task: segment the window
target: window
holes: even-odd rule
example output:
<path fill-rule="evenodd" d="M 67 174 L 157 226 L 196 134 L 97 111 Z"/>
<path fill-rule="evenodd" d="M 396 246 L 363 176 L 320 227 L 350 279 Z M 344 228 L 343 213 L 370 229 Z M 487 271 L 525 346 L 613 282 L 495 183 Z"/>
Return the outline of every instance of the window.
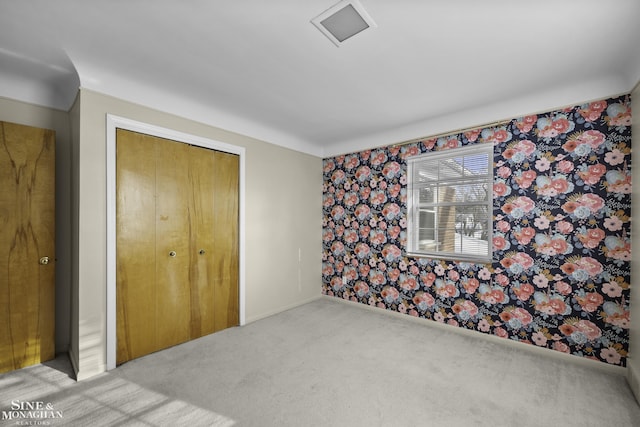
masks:
<path fill-rule="evenodd" d="M 408 159 L 408 232 L 407 251 L 409 255 L 455 260 L 485 262 L 491 261 L 493 156 L 493 144 L 478 144 L 478 145 L 425 154 Z"/>

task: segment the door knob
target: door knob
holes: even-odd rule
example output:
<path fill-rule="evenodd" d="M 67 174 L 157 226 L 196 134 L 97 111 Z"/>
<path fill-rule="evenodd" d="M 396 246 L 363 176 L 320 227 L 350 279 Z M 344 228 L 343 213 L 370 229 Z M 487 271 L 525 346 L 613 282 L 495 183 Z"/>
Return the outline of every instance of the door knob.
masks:
<path fill-rule="evenodd" d="M 170 251 L 169 254 L 170 257 L 176 257 L 176 252 L 174 251 Z"/>
<path fill-rule="evenodd" d="M 50 262 L 49 257 L 45 256 L 40 258 L 39 263 L 41 265 L 46 265 Z"/>
<path fill-rule="evenodd" d="M 202 248 L 199 252 L 200 255 L 204 255 L 205 254 L 205 250 L 203 249 Z"/>

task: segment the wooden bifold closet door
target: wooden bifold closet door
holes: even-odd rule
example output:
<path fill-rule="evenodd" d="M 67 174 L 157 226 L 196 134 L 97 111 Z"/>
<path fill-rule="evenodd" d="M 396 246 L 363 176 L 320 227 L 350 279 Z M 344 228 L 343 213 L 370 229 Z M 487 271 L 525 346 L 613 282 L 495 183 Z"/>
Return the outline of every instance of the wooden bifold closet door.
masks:
<path fill-rule="evenodd" d="M 0 373 L 40 363 L 54 358 L 55 354 L 55 136 L 54 131 L 4 122 L 0 122 Z"/>
<path fill-rule="evenodd" d="M 238 156 L 139 133 L 118 129 L 116 140 L 116 247 L 117 256 L 116 289 L 117 364 L 238 324 Z"/>

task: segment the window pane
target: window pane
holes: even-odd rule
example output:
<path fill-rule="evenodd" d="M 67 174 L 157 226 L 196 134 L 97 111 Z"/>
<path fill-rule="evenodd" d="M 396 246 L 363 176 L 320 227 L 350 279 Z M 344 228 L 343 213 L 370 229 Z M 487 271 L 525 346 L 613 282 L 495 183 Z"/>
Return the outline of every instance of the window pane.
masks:
<path fill-rule="evenodd" d="M 461 178 L 464 174 L 463 162 L 463 158 L 450 158 L 440 160 L 438 164 L 439 170 L 439 180 L 447 179 L 456 178 Z"/>
<path fill-rule="evenodd" d="M 466 176 L 477 175 L 487 175 L 489 171 L 489 155 L 486 153 L 479 154 L 475 154 L 464 157 L 464 168 Z"/>
<path fill-rule="evenodd" d="M 483 261 L 489 257 L 491 249 L 492 205 L 492 169 L 493 147 L 488 144 L 482 146 L 468 147 L 427 154 L 418 158 L 408 160 L 411 170 L 409 188 L 413 192 L 409 200 L 409 204 L 415 203 L 419 206 L 409 206 L 411 212 L 409 233 L 410 251 L 417 251 L 436 258 L 440 255 L 452 259 L 467 259 L 477 257 Z"/>
<path fill-rule="evenodd" d="M 435 188 L 433 187 L 427 187 L 419 189 L 419 199 L 421 204 L 426 203 L 432 203 L 436 202 L 435 195 Z"/>
<path fill-rule="evenodd" d="M 432 161 L 426 160 L 418 162 L 416 165 L 413 178 L 415 183 L 423 183 L 437 181 L 438 179 L 438 161 Z"/>
<path fill-rule="evenodd" d="M 485 202 L 489 200 L 489 194 L 486 183 L 480 182 L 475 183 L 447 184 L 439 186 L 440 196 L 438 202 L 472 203 Z"/>

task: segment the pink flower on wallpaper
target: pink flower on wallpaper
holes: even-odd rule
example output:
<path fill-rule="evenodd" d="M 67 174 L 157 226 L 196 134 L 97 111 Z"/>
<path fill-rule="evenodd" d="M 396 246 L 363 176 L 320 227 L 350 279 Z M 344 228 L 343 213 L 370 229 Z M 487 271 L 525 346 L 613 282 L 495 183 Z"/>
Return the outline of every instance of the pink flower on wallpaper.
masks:
<path fill-rule="evenodd" d="M 631 244 L 628 239 L 617 236 L 607 236 L 604 241 L 605 241 L 605 247 L 604 249 L 607 257 L 610 258 L 625 261 L 631 261 Z"/>
<path fill-rule="evenodd" d="M 501 274 L 497 274 L 494 279 L 494 283 L 498 284 L 499 286 L 504 287 L 508 286 L 510 282 L 508 276 L 505 275 L 505 274 L 499 273 Z"/>
<path fill-rule="evenodd" d="M 608 104 L 604 101 L 597 101 L 591 103 L 585 108 L 579 108 L 578 113 L 588 122 L 592 122 L 596 121 L 600 118 L 602 113 Z"/>
<path fill-rule="evenodd" d="M 381 190 L 375 190 L 371 192 L 369 199 L 369 201 L 373 207 L 377 207 L 382 205 L 387 202 L 387 197 L 385 192 Z"/>
<path fill-rule="evenodd" d="M 346 175 L 344 171 L 340 169 L 339 169 L 335 171 L 334 171 L 331 178 L 332 182 L 337 185 L 341 183 L 346 179 Z"/>
<path fill-rule="evenodd" d="M 398 261 L 401 257 L 402 256 L 402 252 L 396 245 L 390 244 L 385 246 L 382 250 L 382 255 L 385 259 L 387 262 L 391 262 Z"/>
<path fill-rule="evenodd" d="M 605 238 L 605 234 L 604 230 L 597 228 L 592 229 L 587 229 L 585 234 L 577 233 L 576 235 L 580 241 L 586 248 L 593 249 L 597 248 L 602 240 Z"/>
<path fill-rule="evenodd" d="M 483 284 L 479 287 L 478 292 L 478 296 L 480 300 L 484 302 L 492 305 L 505 303 L 509 299 L 501 287 L 497 286 L 491 287 Z"/>
<path fill-rule="evenodd" d="M 537 116 L 535 115 L 529 115 L 531 116 L 526 116 L 516 121 L 516 126 L 520 131 L 524 133 L 528 133 L 533 127 L 536 124 L 537 120 Z"/>
<path fill-rule="evenodd" d="M 466 293 L 470 294 L 474 294 L 478 288 L 480 283 L 477 279 L 473 278 L 468 278 L 468 279 L 462 281 L 463 288 L 464 288 Z"/>
<path fill-rule="evenodd" d="M 378 270 L 371 270 L 369 274 L 369 283 L 375 286 L 376 285 L 382 285 L 386 283 L 386 277 L 384 273 Z"/>
<path fill-rule="evenodd" d="M 589 166 L 586 171 L 582 171 L 578 172 L 578 176 L 586 183 L 590 185 L 596 185 L 600 180 L 607 170 L 605 166 L 599 163 Z"/>
<path fill-rule="evenodd" d="M 625 159 L 625 154 L 620 151 L 620 150 L 616 148 L 609 152 L 605 154 L 605 162 L 613 166 L 616 166 L 623 163 Z"/>
<path fill-rule="evenodd" d="M 325 160 L 323 163 L 323 171 L 324 173 L 328 173 L 334 170 L 336 166 L 334 161 L 329 159 L 330 160 Z"/>
<path fill-rule="evenodd" d="M 539 292 L 534 292 L 534 306 L 535 310 L 548 315 L 565 315 L 568 308 L 565 302 L 561 296 Z"/>
<path fill-rule="evenodd" d="M 538 119 L 537 124 L 537 135 L 542 138 L 554 138 L 561 134 L 567 133 L 573 130 L 575 126 L 573 122 L 568 120 L 566 115 L 562 114 L 558 114 L 553 118 L 543 117 Z"/>
<path fill-rule="evenodd" d="M 631 108 L 629 106 L 619 103 L 615 103 L 609 105 L 606 110 L 607 115 L 605 118 L 605 120 L 609 126 L 617 126 L 626 127 L 631 126 L 632 120 Z"/>
<path fill-rule="evenodd" d="M 415 156 L 420 154 L 420 151 L 417 145 L 418 144 L 409 144 L 411 145 L 406 145 L 402 147 L 402 151 L 400 157 L 403 161 L 410 157 Z"/>
<path fill-rule="evenodd" d="M 510 168 L 506 166 L 502 166 L 498 168 L 496 174 L 501 178 L 505 179 L 511 176 L 512 172 Z"/>
<path fill-rule="evenodd" d="M 613 217 L 609 217 L 604 220 L 604 226 L 607 230 L 612 231 L 617 231 L 621 230 L 623 225 L 623 221 L 619 218 L 616 216 L 611 216 Z"/>
<path fill-rule="evenodd" d="M 392 220 L 400 215 L 401 211 L 400 207 L 395 203 L 387 203 L 382 210 L 382 214 L 388 221 Z"/>
<path fill-rule="evenodd" d="M 490 325 L 488 321 L 484 318 L 482 318 L 478 323 L 477 325 L 477 329 L 480 331 L 485 332 L 489 332 L 490 330 Z"/>
<path fill-rule="evenodd" d="M 345 231 L 343 239 L 348 244 L 352 244 L 358 241 L 359 237 L 357 231 L 352 229 L 350 229 Z"/>
<path fill-rule="evenodd" d="M 447 138 L 439 138 L 437 141 L 438 146 L 444 149 L 448 149 L 457 148 L 461 146 L 461 142 L 456 138 L 451 137 Z"/>
<path fill-rule="evenodd" d="M 494 327 L 494 335 L 495 335 L 502 338 L 508 338 L 509 334 L 508 333 L 504 328 L 500 327 L 496 327 L 495 329 Z"/>
<path fill-rule="evenodd" d="M 387 233 L 391 239 L 397 239 L 401 232 L 401 227 L 396 225 L 396 226 L 389 227 L 387 230 Z"/>
<path fill-rule="evenodd" d="M 504 250 L 509 248 L 510 246 L 508 240 L 506 240 L 504 236 L 498 235 L 494 235 L 492 241 L 494 249 L 500 250 Z"/>
<path fill-rule="evenodd" d="M 608 301 L 603 304 L 603 310 L 605 315 L 604 320 L 606 323 L 617 326 L 624 329 L 628 329 L 630 326 L 630 313 L 628 309 L 624 307 L 617 303 L 610 301 Z"/>
<path fill-rule="evenodd" d="M 466 300 L 457 300 L 455 304 L 452 307 L 452 312 L 460 317 L 465 320 L 478 314 L 478 308 L 472 301 Z"/>
<path fill-rule="evenodd" d="M 418 289 L 419 285 L 417 279 L 414 277 L 410 275 L 400 275 L 399 286 L 403 289 L 407 291 L 410 291 Z"/>
<path fill-rule="evenodd" d="M 425 149 L 427 151 L 431 151 L 436 144 L 437 140 L 435 139 L 430 139 L 428 140 L 422 141 L 422 145 Z"/>
<path fill-rule="evenodd" d="M 618 170 L 609 170 L 606 174 L 607 191 L 613 193 L 626 194 L 630 194 L 632 185 L 631 180 L 631 175 Z"/>
<path fill-rule="evenodd" d="M 566 160 L 563 160 L 559 161 L 556 167 L 557 170 L 562 173 L 567 174 L 574 170 L 574 163 L 570 161 Z"/>
<path fill-rule="evenodd" d="M 478 278 L 481 280 L 489 280 L 491 277 L 491 273 L 488 268 L 484 267 L 478 271 Z"/>
<path fill-rule="evenodd" d="M 544 157 L 539 159 L 535 162 L 535 166 L 537 170 L 541 172 L 545 172 L 549 170 L 551 165 L 550 161 L 546 158 Z"/>
<path fill-rule="evenodd" d="M 494 182 L 493 189 L 494 197 L 502 197 L 511 193 L 511 188 L 501 181 L 497 181 L 499 182 Z"/>
<path fill-rule="evenodd" d="M 613 364 L 620 364 L 621 360 L 621 356 L 614 348 L 610 347 L 608 348 L 602 349 L 600 353 L 600 357 L 606 360 L 608 363 Z"/>
<path fill-rule="evenodd" d="M 429 273 L 423 273 L 420 277 L 421 280 L 423 284 L 427 287 L 428 287 L 432 286 L 436 279 L 436 275 L 432 272 L 427 272 Z"/>
<path fill-rule="evenodd" d="M 388 157 L 384 150 L 376 150 L 376 151 L 372 153 L 370 160 L 370 164 L 375 167 L 377 167 L 387 162 L 388 158 Z"/>
<path fill-rule="evenodd" d="M 464 133 L 464 135 L 470 143 L 471 142 L 475 142 L 478 138 L 481 132 L 481 129 L 474 129 L 476 130 L 471 130 Z"/>
<path fill-rule="evenodd" d="M 388 194 L 393 198 L 397 198 L 400 193 L 402 188 L 400 184 L 394 184 L 388 188 Z"/>
<path fill-rule="evenodd" d="M 460 294 L 457 288 L 453 283 L 441 281 L 436 281 L 435 291 L 440 297 L 448 298 L 456 297 Z"/>
<path fill-rule="evenodd" d="M 523 189 L 526 189 L 530 187 L 537 176 L 536 172 L 532 170 L 527 170 L 515 176 L 515 180 L 519 187 Z"/>
<path fill-rule="evenodd" d="M 543 333 L 538 331 L 539 332 L 534 332 L 531 337 L 534 344 L 538 346 L 545 347 L 547 344 L 547 338 Z"/>
<path fill-rule="evenodd" d="M 583 296 L 576 296 L 576 299 L 579 305 L 582 307 L 583 311 L 590 312 L 595 312 L 600 306 L 604 301 L 603 296 L 598 293 L 594 292 L 585 293 Z"/>
<path fill-rule="evenodd" d="M 556 224 L 556 231 L 557 231 L 562 234 L 567 235 L 571 233 L 574 229 L 573 224 L 567 221 L 562 220 L 557 223 Z"/>
<path fill-rule="evenodd" d="M 354 192 L 348 192 L 350 193 L 346 193 L 344 197 L 343 202 L 347 207 L 352 207 L 358 204 L 360 200 L 359 199 L 358 194 Z"/>
<path fill-rule="evenodd" d="M 492 128 L 482 129 L 480 133 L 482 142 L 491 143 L 500 143 L 510 141 L 513 135 L 504 127 L 500 127 L 498 128 Z"/>
<path fill-rule="evenodd" d="M 502 220 L 501 220 L 496 223 L 496 229 L 501 232 L 504 233 L 508 232 L 509 231 L 511 227 L 509 222 Z"/>
<path fill-rule="evenodd" d="M 391 304 L 395 302 L 399 299 L 400 295 L 399 291 L 395 288 L 390 286 L 386 286 L 381 292 L 381 295 L 384 300 L 389 304 Z"/>
<path fill-rule="evenodd" d="M 345 157 L 344 166 L 345 169 L 350 170 L 355 169 L 360 164 L 359 157 L 360 156 L 354 155 L 350 155 Z"/>
<path fill-rule="evenodd" d="M 355 178 L 360 182 L 365 182 L 363 181 L 371 180 L 370 179 L 372 175 L 371 169 L 367 166 L 362 166 L 357 169 L 357 170 L 355 174 Z"/>
<path fill-rule="evenodd" d="M 515 230 L 513 234 L 518 242 L 522 245 L 528 245 L 531 241 L 531 239 L 535 238 L 536 234 L 536 230 L 532 227 L 522 227 Z"/>
<path fill-rule="evenodd" d="M 535 241 L 534 248 L 537 253 L 550 256 L 563 255 L 569 253 L 573 250 L 573 246 L 568 243 L 564 235 L 553 235 L 553 236 L 542 234 L 537 234 Z"/>
<path fill-rule="evenodd" d="M 394 161 L 393 162 L 389 162 L 385 164 L 382 171 L 383 175 L 388 179 L 392 179 L 400 173 L 401 169 L 401 168 L 400 164 Z"/>
<path fill-rule="evenodd" d="M 550 223 L 549 219 L 545 216 L 539 216 L 541 217 L 536 217 L 534 220 L 534 224 L 537 228 L 541 230 L 545 230 L 549 228 L 550 224 Z"/>
<path fill-rule="evenodd" d="M 522 283 L 518 286 L 512 286 L 512 290 L 516 296 L 520 301 L 528 301 L 535 291 L 534 287 L 528 283 Z"/>
<path fill-rule="evenodd" d="M 506 255 L 499 263 L 506 269 L 513 271 L 515 266 L 519 266 L 516 272 L 521 272 L 532 267 L 534 263 L 533 258 L 526 253 L 522 252 L 513 252 Z"/>
<path fill-rule="evenodd" d="M 432 307 L 435 303 L 435 299 L 431 294 L 424 292 L 418 292 L 413 298 L 412 300 L 416 307 L 422 311 L 426 311 L 428 308 Z"/>
<path fill-rule="evenodd" d="M 533 318 L 530 313 L 522 308 L 518 307 L 517 308 L 509 307 L 502 312 L 499 316 L 502 321 L 513 328 L 517 329 L 523 326 L 529 325 L 533 320 Z"/>
<path fill-rule="evenodd" d="M 564 353 L 570 353 L 570 349 L 568 345 L 562 342 L 558 341 L 557 341 L 553 343 L 553 349 Z"/>
<path fill-rule="evenodd" d="M 327 263 L 328 264 L 323 264 L 322 269 L 322 274 L 325 276 L 329 276 L 333 275 L 335 270 L 334 269 L 332 265 Z"/>
<path fill-rule="evenodd" d="M 617 298 L 622 296 L 622 288 L 617 282 L 613 281 L 609 282 L 606 282 L 602 284 L 602 292 L 612 298 Z"/>
<path fill-rule="evenodd" d="M 554 290 L 558 293 L 566 296 L 572 293 L 573 289 L 571 285 L 568 283 L 564 281 L 556 281 L 554 285 Z"/>

